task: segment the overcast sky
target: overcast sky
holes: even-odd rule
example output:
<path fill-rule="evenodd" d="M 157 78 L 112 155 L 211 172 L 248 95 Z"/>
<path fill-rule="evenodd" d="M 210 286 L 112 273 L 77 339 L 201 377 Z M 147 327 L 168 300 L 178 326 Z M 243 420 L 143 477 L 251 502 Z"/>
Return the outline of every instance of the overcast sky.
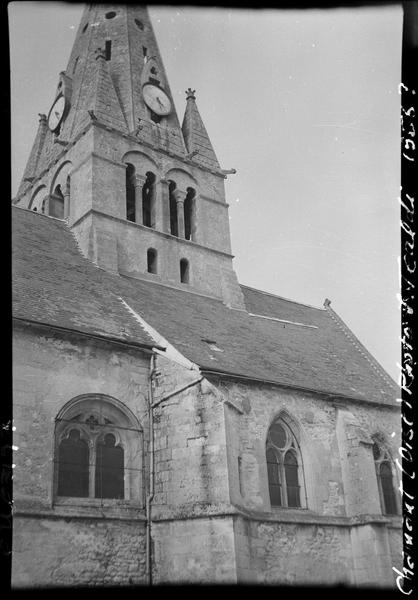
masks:
<path fill-rule="evenodd" d="M 225 181 L 229 205 L 234 264 L 240 283 L 319 307 L 327 296 L 334 309 L 394 379 L 398 379 L 400 317 L 398 263 L 400 241 L 399 214 L 400 159 L 399 136 L 402 11 L 399 5 L 362 8 L 315 10 L 257 10 L 213 9 L 151 6 L 150 13 L 181 123 L 185 107 L 185 91 L 189 86 L 196 90 L 197 104 L 222 167 L 238 170 Z M 12 189 L 16 193 L 38 125 L 38 112 L 47 113 L 53 100 L 59 72 L 65 69 L 84 5 L 47 2 L 12 2 L 9 7 L 11 57 Z"/>

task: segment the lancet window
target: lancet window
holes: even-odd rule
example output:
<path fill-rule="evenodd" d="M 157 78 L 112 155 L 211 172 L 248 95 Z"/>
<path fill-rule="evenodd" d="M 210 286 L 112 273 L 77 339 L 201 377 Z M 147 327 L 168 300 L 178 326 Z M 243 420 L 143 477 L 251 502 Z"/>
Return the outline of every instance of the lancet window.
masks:
<path fill-rule="evenodd" d="M 268 432 L 266 444 L 266 455 L 270 501 L 272 506 L 283 507 L 291 507 L 300 508 L 302 505 L 302 494 L 303 476 L 301 455 L 297 441 L 291 429 L 283 419 L 276 419 L 272 424 Z"/>
<path fill-rule="evenodd" d="M 375 440 L 373 447 L 373 456 L 375 463 L 376 474 L 382 511 L 383 514 L 397 514 L 398 510 L 395 491 L 394 476 L 392 465 L 392 461 L 389 453 L 382 440 Z"/>

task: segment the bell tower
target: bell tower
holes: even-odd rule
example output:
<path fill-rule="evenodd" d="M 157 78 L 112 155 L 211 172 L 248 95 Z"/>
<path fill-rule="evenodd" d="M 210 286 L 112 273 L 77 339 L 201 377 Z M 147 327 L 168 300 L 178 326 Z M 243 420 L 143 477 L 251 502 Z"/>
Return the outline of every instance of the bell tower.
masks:
<path fill-rule="evenodd" d="M 83 254 L 102 268 L 118 275 L 149 280 L 222 299 L 229 307 L 244 308 L 243 298 L 232 264 L 228 211 L 224 187 L 227 172 L 221 169 L 196 104 L 196 92 L 190 88 L 186 91 L 186 109 L 181 127 L 147 8 L 143 6 L 111 4 L 91 4 L 85 8 L 66 69 L 60 73 L 48 115 L 41 114 L 38 130 L 14 204 L 65 220 L 74 233 Z"/>

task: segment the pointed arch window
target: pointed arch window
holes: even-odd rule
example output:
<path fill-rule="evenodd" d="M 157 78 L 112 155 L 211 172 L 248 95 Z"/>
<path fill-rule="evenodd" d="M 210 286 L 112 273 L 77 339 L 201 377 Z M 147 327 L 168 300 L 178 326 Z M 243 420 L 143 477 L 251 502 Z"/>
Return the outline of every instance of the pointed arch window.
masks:
<path fill-rule="evenodd" d="M 383 514 L 391 515 L 398 514 L 398 508 L 395 491 L 394 476 L 392 465 L 392 461 L 389 453 L 382 440 L 376 440 L 373 445 L 373 455 L 374 459 L 381 506 Z"/>
<path fill-rule="evenodd" d="M 267 437 L 266 444 L 266 453 L 267 469 L 270 501 L 272 506 L 302 508 L 303 480 L 302 462 L 299 447 L 296 439 L 290 427 L 281 418 L 275 420 L 270 427 Z"/>

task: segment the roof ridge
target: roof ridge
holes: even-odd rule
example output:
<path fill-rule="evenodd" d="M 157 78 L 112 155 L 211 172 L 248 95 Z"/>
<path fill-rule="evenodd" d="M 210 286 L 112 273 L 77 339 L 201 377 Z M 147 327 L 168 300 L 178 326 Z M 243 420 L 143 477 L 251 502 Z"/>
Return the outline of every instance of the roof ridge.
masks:
<path fill-rule="evenodd" d="M 352 344 L 367 361 L 377 374 L 378 373 L 383 380 L 392 387 L 398 387 L 396 383 L 367 349 L 336 312 L 327 304 L 325 307 L 326 312 L 342 331 Z"/>
<path fill-rule="evenodd" d="M 254 288 L 250 286 L 243 284 L 239 283 L 240 287 L 242 287 L 258 292 L 262 294 L 267 295 L 296 304 L 297 304 L 318 310 L 324 311 L 325 309 L 323 307 L 319 307 L 304 303 L 284 297 L 278 295 L 271 292 L 269 292 L 262 290 L 257 289 L 259 288 Z"/>

